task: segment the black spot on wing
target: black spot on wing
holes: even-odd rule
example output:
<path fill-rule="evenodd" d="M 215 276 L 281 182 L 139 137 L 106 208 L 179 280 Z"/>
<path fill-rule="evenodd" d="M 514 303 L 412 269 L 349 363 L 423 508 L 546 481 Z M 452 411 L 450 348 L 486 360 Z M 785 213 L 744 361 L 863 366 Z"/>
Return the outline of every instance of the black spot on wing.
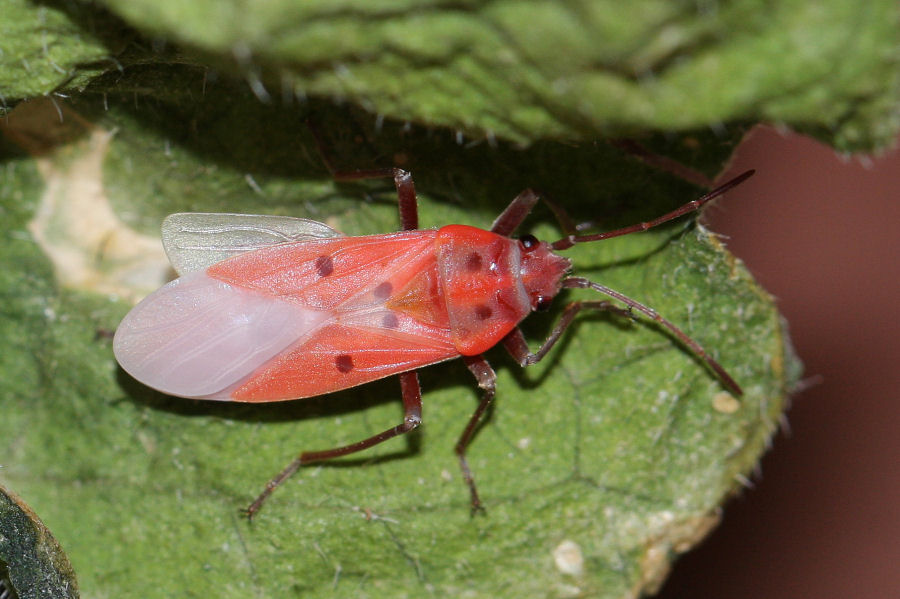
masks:
<path fill-rule="evenodd" d="M 339 355 L 335 357 L 335 365 L 338 371 L 342 373 L 347 373 L 351 371 L 354 367 L 353 360 L 351 356 L 346 354 Z"/>
<path fill-rule="evenodd" d="M 394 313 L 388 313 L 383 316 L 382 322 L 382 326 L 387 329 L 395 329 L 399 327 L 399 319 Z"/>
<path fill-rule="evenodd" d="M 332 274 L 334 270 L 334 266 L 332 258 L 329 256 L 324 255 L 318 257 L 315 262 L 315 266 L 318 274 L 321 277 L 325 277 Z"/>
<path fill-rule="evenodd" d="M 393 285 L 389 282 L 385 281 L 377 286 L 373 291 L 373 295 L 376 299 L 380 300 L 384 300 L 388 298 L 391 294 L 393 290 Z"/>

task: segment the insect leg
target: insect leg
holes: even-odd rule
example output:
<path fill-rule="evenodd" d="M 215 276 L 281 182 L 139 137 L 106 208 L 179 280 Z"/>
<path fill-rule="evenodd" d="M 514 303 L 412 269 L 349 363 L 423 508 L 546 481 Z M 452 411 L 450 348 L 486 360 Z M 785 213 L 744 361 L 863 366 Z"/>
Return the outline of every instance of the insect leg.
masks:
<path fill-rule="evenodd" d="M 413 230 L 418 228 L 418 221 L 417 198 L 413 180 L 411 175 L 408 171 L 394 167 L 388 168 L 343 172 L 333 170 L 332 175 L 337 181 L 348 181 L 375 178 L 393 178 L 397 190 L 401 225 L 402 230 Z"/>
<path fill-rule="evenodd" d="M 483 417 L 493 400 L 496 386 L 496 374 L 488 362 L 481 356 L 464 357 L 467 366 L 476 378 L 479 387 L 484 391 L 481 401 L 473 413 L 458 440 L 454 449 L 459 459 L 461 469 L 464 479 L 470 490 L 472 511 L 473 514 L 483 509 L 474 479 L 465 456 L 467 448 Z"/>
<path fill-rule="evenodd" d="M 325 149 L 325 145 L 320 131 L 313 121 L 308 119 L 307 125 L 318 147 L 321 158 L 334 179 L 338 181 L 349 181 L 374 178 L 393 178 L 398 194 L 400 218 L 402 230 L 414 230 L 418 228 L 417 198 L 413 181 L 411 175 L 408 171 L 394 167 L 375 169 L 347 171 L 337 170 L 333 165 Z"/>
<path fill-rule="evenodd" d="M 406 433 L 418 427 L 422 420 L 422 414 L 421 391 L 416 371 L 399 374 L 404 408 L 404 419 L 402 423 L 381 433 L 352 444 L 328 450 L 319 451 L 303 452 L 276 476 L 267 483 L 263 491 L 244 511 L 248 518 L 252 519 L 272 492 L 301 467 L 312 463 L 324 461 L 362 451 L 392 438 Z"/>
<path fill-rule="evenodd" d="M 516 229 L 532 210 L 539 198 L 537 194 L 531 189 L 526 189 L 517 195 L 507 207 L 495 220 L 491 227 L 490 231 L 499 235 L 508 236 Z"/>
<path fill-rule="evenodd" d="M 580 277 L 567 277 L 562 283 L 563 288 L 590 288 L 618 300 L 626 305 L 627 309 L 620 308 L 607 301 L 594 301 L 574 302 L 565 307 L 562 315 L 549 336 L 536 352 L 531 353 L 519 329 L 513 329 L 502 341 L 505 348 L 523 367 L 540 361 L 558 340 L 580 310 L 585 309 L 612 311 L 622 315 L 631 316 L 631 311 L 636 310 L 644 314 L 667 329 L 697 356 L 704 361 L 726 387 L 738 396 L 743 394 L 741 388 L 720 364 L 715 360 L 693 339 L 653 309 L 617 291 Z"/>
<path fill-rule="evenodd" d="M 495 220 L 490 231 L 505 236 L 511 235 L 530 213 L 536 203 L 541 199 L 548 205 L 566 235 L 573 235 L 579 232 L 574 222 L 561 207 L 544 196 L 539 197 L 533 189 L 526 189 L 519 194 Z"/>
<path fill-rule="evenodd" d="M 702 187 L 710 187 L 713 183 L 706 175 L 671 158 L 654 153 L 636 141 L 628 139 L 613 139 L 609 144 L 634 156 L 646 164 L 657 169 L 674 175 L 686 181 Z"/>
<path fill-rule="evenodd" d="M 562 315 L 547 338 L 535 352 L 531 352 L 519 327 L 514 329 L 502 340 L 504 347 L 513 358 L 523 367 L 539 362 L 557 342 L 579 312 L 584 309 L 602 311 L 609 311 L 627 317 L 631 317 L 631 312 L 626 309 L 622 309 L 608 301 L 602 300 L 598 301 L 584 301 L 571 303 L 566 306 Z"/>
<path fill-rule="evenodd" d="M 607 287 L 580 277 L 569 277 L 563 281 L 562 286 L 568 288 L 590 288 L 620 301 L 626 305 L 629 310 L 634 309 L 644 314 L 666 328 L 691 350 L 698 357 L 705 361 L 718 377 L 722 383 L 738 396 L 743 394 L 742 389 L 720 364 L 715 360 L 695 341 L 677 327 L 654 310 L 619 292 Z"/>

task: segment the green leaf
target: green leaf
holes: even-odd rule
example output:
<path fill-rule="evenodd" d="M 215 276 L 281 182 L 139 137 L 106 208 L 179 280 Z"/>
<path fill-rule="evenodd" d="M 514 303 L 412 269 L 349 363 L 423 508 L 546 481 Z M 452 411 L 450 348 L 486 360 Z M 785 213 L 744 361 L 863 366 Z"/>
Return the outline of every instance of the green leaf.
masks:
<path fill-rule="evenodd" d="M 810 133 L 843 151 L 872 150 L 892 144 L 900 128 L 900 53 L 900 13 L 894 0 L 819 0 L 698 2 L 590 0 L 559 2 L 545 0 L 441 3 L 410 0 L 194 0 L 104 0 L 103 5 L 154 41 L 148 42 L 93 3 L 8 1 L 0 36 L 0 89 L 9 103 L 48 92 L 78 90 L 103 70 L 118 72 L 122 65 L 175 62 L 211 65 L 244 79 L 261 100 L 292 95 L 345 99 L 386 117 L 461 130 L 474 138 L 499 137 L 525 144 L 548 138 L 589 141 L 601 135 L 631 135 L 648 130 L 684 132 L 725 123 L 770 121 Z"/>
<path fill-rule="evenodd" d="M 78 598 L 78 589 L 74 574 L 66 556 L 55 539 L 34 512 L 18 498 L 0 485 L 0 596 L 24 599 L 34 597 L 53 599 Z"/>
<path fill-rule="evenodd" d="M 375 120 L 366 112 L 321 101 L 298 105 L 260 104 L 243 85 L 210 78 L 192 65 L 135 67 L 100 78 L 63 110 L 63 127 L 52 105 L 32 102 L 2 125 L 7 138 L 0 187 L 2 218 L 0 356 L 0 481 L 28 497 L 66 547 L 87 595 L 116 597 L 231 596 L 573 596 L 620 597 L 656 587 L 673 557 L 699 540 L 716 521 L 722 501 L 738 490 L 766 446 L 799 369 L 772 301 L 714 236 L 688 218 L 649 232 L 577 247 L 568 252 L 578 272 L 653 306 L 706 347 L 745 388 L 736 402 L 698 359 L 655 325 L 601 314 L 582 316 L 543 362 L 524 371 L 497 349 L 487 355 L 499 374 L 496 406 L 468 452 L 488 514 L 473 518 L 452 448 L 480 395 L 459 360 L 422 370 L 425 424 L 419 431 L 347 459 L 303 469 L 276 491 L 253 523 L 238 514 L 276 472 L 301 450 L 322 449 L 361 439 L 400 422 L 399 385 L 391 379 L 319 398 L 278 404 L 237 405 L 170 398 L 143 388 L 115 366 L 109 335 L 135 298 L 161 282 L 164 263 L 156 243 L 159 223 L 168 212 L 191 210 L 292 214 L 322 220 L 351 235 L 396 230 L 396 195 L 390 181 L 335 184 L 303 120 L 309 117 L 322 132 L 322 145 L 335 166 L 345 170 L 401 164 L 415 175 L 423 228 L 459 222 L 484 227 L 525 187 L 540 189 L 579 221 L 596 220 L 606 229 L 657 216 L 703 192 L 605 142 L 577 145 L 541 141 L 523 149 L 508 143 L 460 144 L 450 132 Z M 643 145 L 712 175 L 743 133 L 735 128 L 727 134 L 644 137 Z M 597 296 L 575 291 L 558 297 L 553 311 L 524 321 L 533 347 L 545 337 L 566 301 Z M 543 239 L 561 235 L 548 209 L 540 206 L 524 227 Z"/>
<path fill-rule="evenodd" d="M 79 89 L 95 76 L 118 65 L 115 55 L 121 51 L 128 37 L 133 35 L 124 24 L 105 13 L 68 3 L 46 2 L 34 2 L 30 0 L 4 0 L 2 4 L 3 17 L 0 21 L 0 114 L 4 113 L 19 100 L 48 94 L 60 88 Z"/>

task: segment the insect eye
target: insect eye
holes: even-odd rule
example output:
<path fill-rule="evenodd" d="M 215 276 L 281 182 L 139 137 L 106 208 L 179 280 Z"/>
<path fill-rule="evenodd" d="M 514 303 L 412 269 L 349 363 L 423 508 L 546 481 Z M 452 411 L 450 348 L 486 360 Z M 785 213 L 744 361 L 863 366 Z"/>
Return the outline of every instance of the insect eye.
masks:
<path fill-rule="evenodd" d="M 548 298 L 543 296 L 538 297 L 534 310 L 542 312 L 549 310 L 551 306 L 552 302 L 552 298 Z"/>
<path fill-rule="evenodd" d="M 519 240 L 524 250 L 531 250 L 538 246 L 539 242 L 535 236 L 527 234 L 520 237 Z"/>

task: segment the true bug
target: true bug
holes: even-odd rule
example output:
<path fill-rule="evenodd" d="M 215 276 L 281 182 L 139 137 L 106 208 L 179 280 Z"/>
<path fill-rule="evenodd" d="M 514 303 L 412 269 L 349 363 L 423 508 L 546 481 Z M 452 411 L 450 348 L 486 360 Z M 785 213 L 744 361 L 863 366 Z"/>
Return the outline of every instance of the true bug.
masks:
<path fill-rule="evenodd" d="M 322 223 L 289 217 L 223 214 L 174 214 L 163 221 L 162 236 L 166 252 L 180 277 L 145 298 L 123 320 L 114 337 L 114 352 L 121 366 L 139 381 L 164 393 L 188 398 L 264 402 L 304 398 L 329 393 L 392 375 L 399 374 L 405 415 L 401 424 L 353 444 L 323 451 L 303 452 L 270 482 L 245 512 L 252 518 L 274 489 L 303 465 L 358 452 L 416 428 L 421 422 L 421 394 L 416 368 L 462 356 L 484 394 L 454 447 L 476 511 L 482 506 L 464 454 L 495 393 L 496 374 L 481 354 L 499 342 L 524 367 L 542 360 L 581 309 L 640 312 L 660 323 L 704 361 L 728 389 L 740 396 L 740 386 L 700 345 L 650 308 L 610 288 L 579 277 L 567 276 L 571 262 L 555 252 L 580 244 L 645 230 L 693 211 L 753 175 L 748 171 L 701 197 L 653 220 L 598 234 L 578 235 L 558 209 L 554 210 L 567 234 L 551 244 L 531 237 L 509 238 L 539 199 L 530 189 L 519 194 L 487 230 L 452 224 L 436 230 L 419 230 L 415 188 L 410 174 L 398 168 L 357 172 L 343 178 L 393 177 L 397 189 L 402 232 L 346 238 Z M 584 301 L 568 304 L 546 341 L 532 354 L 517 326 L 532 310 L 545 310 L 561 288 L 591 288 L 625 304 L 625 310 L 607 301 Z"/>

